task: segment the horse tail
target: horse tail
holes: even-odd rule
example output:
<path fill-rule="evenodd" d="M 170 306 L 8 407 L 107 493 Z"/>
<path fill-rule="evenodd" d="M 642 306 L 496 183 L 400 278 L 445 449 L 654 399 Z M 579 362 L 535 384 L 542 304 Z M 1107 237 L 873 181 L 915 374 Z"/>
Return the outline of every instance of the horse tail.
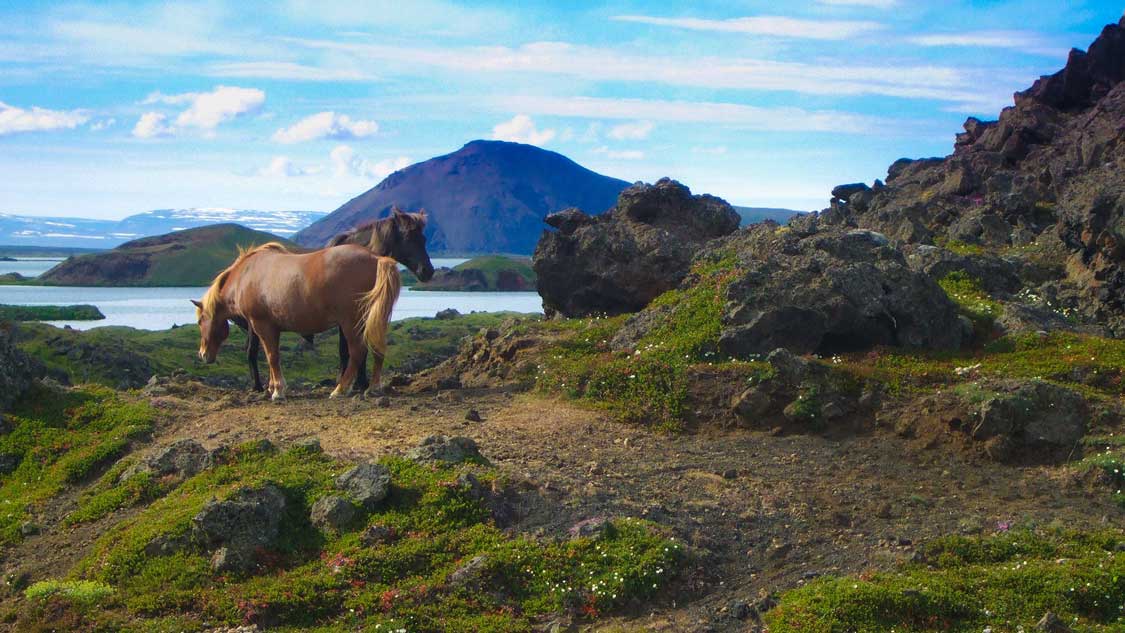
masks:
<path fill-rule="evenodd" d="M 387 257 L 378 257 L 377 279 L 374 287 L 361 298 L 361 318 L 364 324 L 363 334 L 365 343 L 372 352 L 384 357 L 386 352 L 386 340 L 392 309 L 399 296 L 401 288 L 401 277 L 395 260 Z"/>

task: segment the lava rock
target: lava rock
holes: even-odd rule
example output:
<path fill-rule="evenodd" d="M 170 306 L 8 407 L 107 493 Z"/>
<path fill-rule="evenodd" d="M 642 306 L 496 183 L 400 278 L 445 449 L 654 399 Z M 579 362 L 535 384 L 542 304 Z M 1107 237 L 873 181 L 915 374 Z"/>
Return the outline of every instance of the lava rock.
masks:
<path fill-rule="evenodd" d="M 397 533 L 392 527 L 376 524 L 368 527 L 360 534 L 360 542 L 366 547 L 372 547 L 376 545 L 389 543 L 393 541 L 397 538 Z"/>
<path fill-rule="evenodd" d="M 412 460 L 420 462 L 435 462 L 458 463 L 467 461 L 486 462 L 475 441 L 470 438 L 460 436 L 450 437 L 442 435 L 432 435 L 425 438 L 418 447 L 408 451 L 407 457 Z"/>
<path fill-rule="evenodd" d="M 591 217 L 574 209 L 548 216 L 547 223 L 560 230 L 543 234 L 535 250 L 533 267 L 537 275 L 537 285 L 548 317 L 558 313 L 568 317 L 633 312 L 640 310 L 659 294 L 676 287 L 688 272 L 695 251 L 708 240 L 729 234 L 738 229 L 740 218 L 731 206 L 721 199 L 707 195 L 693 196 L 688 188 L 675 181 L 665 178 L 652 185 L 636 184 L 622 192 L 615 207 L 600 216 Z"/>
<path fill-rule="evenodd" d="M 45 371 L 40 364 L 15 346 L 9 326 L 0 327 L 0 414 L 4 411 L 30 389 L 35 379 L 43 375 Z"/>
<path fill-rule="evenodd" d="M 253 569 L 256 562 L 257 551 L 272 544 L 277 537 L 287 504 L 284 493 L 272 483 L 257 487 L 244 487 L 237 489 L 226 501 L 209 501 L 193 519 L 193 528 L 199 541 L 208 549 L 214 549 L 212 560 L 212 570 L 219 572 L 226 571 L 247 572 Z"/>
<path fill-rule="evenodd" d="M 310 511 L 310 522 L 315 526 L 323 530 L 329 530 L 340 532 L 354 521 L 358 514 L 354 505 L 342 497 L 334 495 L 330 495 L 318 499 L 313 505 Z"/>
<path fill-rule="evenodd" d="M 371 462 L 357 465 L 338 477 L 335 483 L 336 488 L 347 493 L 361 506 L 369 511 L 376 509 L 381 502 L 388 496 L 390 490 L 391 476 L 387 468 L 379 464 Z"/>

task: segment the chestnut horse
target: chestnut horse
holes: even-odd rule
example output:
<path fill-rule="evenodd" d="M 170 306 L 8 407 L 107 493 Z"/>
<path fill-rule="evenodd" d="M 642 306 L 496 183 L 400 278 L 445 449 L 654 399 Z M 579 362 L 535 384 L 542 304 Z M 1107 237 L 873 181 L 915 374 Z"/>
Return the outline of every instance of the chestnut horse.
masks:
<path fill-rule="evenodd" d="M 401 281 L 395 260 L 377 255 L 362 245 L 345 245 L 303 254 L 290 253 L 279 243 L 270 243 L 242 253 L 232 265 L 218 275 L 196 307 L 201 336 L 199 355 L 206 363 L 214 362 L 220 347 L 229 334 L 228 320 L 244 320 L 265 349 L 270 371 L 270 395 L 275 401 L 284 397 L 285 384 L 280 365 L 279 334 L 285 330 L 310 335 L 338 326 L 347 343 L 350 360 L 331 396 L 343 394 L 350 388 L 369 347 L 377 358 L 373 378 L 378 387 L 391 311 L 401 289 Z M 424 224 L 424 216 L 412 216 L 411 221 Z"/>
<path fill-rule="evenodd" d="M 424 210 L 414 213 L 403 212 L 394 205 L 388 217 L 372 221 L 334 237 L 326 246 L 331 247 L 347 244 L 362 244 L 377 255 L 392 258 L 409 269 L 423 282 L 432 278 L 434 271 L 427 252 L 424 232 L 427 216 Z M 247 355 L 253 390 L 262 391 L 258 361 L 260 340 L 244 319 L 236 317 L 231 320 L 248 334 Z M 349 364 L 349 354 L 346 336 L 339 332 L 339 366 L 341 374 Z M 359 392 L 367 391 L 369 384 L 365 361 L 359 365 L 354 387 Z M 383 357 L 373 353 L 376 377 L 382 369 Z M 313 344 L 312 334 L 304 337 L 309 345 Z"/>

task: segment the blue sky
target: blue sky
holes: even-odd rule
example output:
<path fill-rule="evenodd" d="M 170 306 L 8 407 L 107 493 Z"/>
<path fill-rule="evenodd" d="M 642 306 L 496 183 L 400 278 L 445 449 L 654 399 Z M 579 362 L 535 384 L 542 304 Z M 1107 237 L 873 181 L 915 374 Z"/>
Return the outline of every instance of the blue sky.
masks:
<path fill-rule="evenodd" d="M 736 204 L 813 209 L 823 207 L 833 184 L 878 178 L 899 157 L 945 155 L 966 115 L 991 118 L 1037 77 L 1061 68 L 1070 47 L 1086 47 L 1106 23 L 1118 21 L 1123 7 L 1114 1 L 810 0 L 803 2 L 454 2 L 445 0 L 377 1 L 298 0 L 183 3 L 51 3 L 4 0 L 0 10 L 0 213 L 116 218 L 154 208 L 203 206 L 330 211 L 401 166 L 451 151 L 476 138 L 520 140 L 558 151 L 599 172 L 633 181 L 670 176 Z"/>

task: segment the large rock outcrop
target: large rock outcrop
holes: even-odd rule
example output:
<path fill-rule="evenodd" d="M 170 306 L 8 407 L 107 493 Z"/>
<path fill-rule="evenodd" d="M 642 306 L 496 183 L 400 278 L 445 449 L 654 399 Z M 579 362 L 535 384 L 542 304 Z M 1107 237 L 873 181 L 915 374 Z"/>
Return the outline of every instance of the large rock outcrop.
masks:
<path fill-rule="evenodd" d="M 14 345 L 9 330 L 0 324 L 0 413 L 2 413 L 30 388 L 34 379 L 43 374 L 42 367 Z"/>
<path fill-rule="evenodd" d="M 617 314 L 639 311 L 659 294 L 676 287 L 687 273 L 694 255 L 706 241 L 730 234 L 738 228 L 740 219 L 732 207 L 723 200 L 709 195 L 693 196 L 687 186 L 666 178 L 652 185 L 636 184 L 622 192 L 615 207 L 601 216 L 593 217 L 575 208 L 548 216 L 546 222 L 558 231 L 545 231 L 535 251 L 533 266 L 538 278 L 537 285 L 547 313 L 575 317 L 596 314 Z"/>
<path fill-rule="evenodd" d="M 867 349 L 879 345 L 955 350 L 961 343 L 966 327 L 950 299 L 930 276 L 910 269 L 902 252 L 884 236 L 870 231 L 820 227 L 815 217 L 799 218 L 784 229 L 772 223 L 752 226 L 729 237 L 712 242 L 700 255 L 700 259 L 734 258 L 738 277 L 727 287 L 718 344 L 722 354 L 744 359 L 783 348 L 796 353 L 832 353 Z M 660 319 L 647 319 L 642 312 L 621 330 L 643 338 L 647 321 L 658 325 Z M 613 343 L 619 347 L 629 344 L 619 336 Z"/>
<path fill-rule="evenodd" d="M 821 213 L 824 221 L 879 231 L 894 240 L 998 253 L 1021 262 L 1021 287 L 1045 305 L 1078 322 L 1101 327 L 1109 334 L 1125 337 L 1125 187 L 1120 178 L 1125 164 L 1125 18 L 1121 23 L 1108 25 L 1087 52 L 1072 50 L 1064 70 L 1038 80 L 1030 89 L 1016 94 L 1013 106 L 1004 109 L 996 122 L 968 118 L 950 156 L 918 160 L 901 159 L 890 166 L 885 184 L 842 186 L 835 192 L 830 208 Z"/>

